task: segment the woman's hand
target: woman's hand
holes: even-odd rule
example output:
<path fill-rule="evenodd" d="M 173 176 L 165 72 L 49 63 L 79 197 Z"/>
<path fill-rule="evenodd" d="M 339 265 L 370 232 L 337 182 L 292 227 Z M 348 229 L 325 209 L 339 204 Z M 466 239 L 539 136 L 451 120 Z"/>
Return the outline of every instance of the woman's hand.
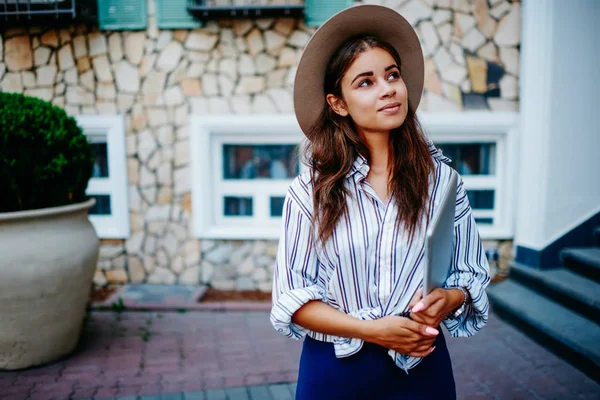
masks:
<path fill-rule="evenodd" d="M 420 288 L 411 301 L 408 308 L 411 310 L 410 317 L 413 321 L 431 326 L 437 328 L 450 312 L 456 309 L 462 304 L 464 297 L 463 291 L 456 289 L 449 289 L 437 288 L 422 299 L 422 288 Z"/>
<path fill-rule="evenodd" d="M 394 350 L 402 354 L 415 357 L 424 357 L 430 354 L 436 348 L 431 346 L 439 333 L 438 330 L 426 325 L 411 320 L 407 318 L 396 316 L 388 316 L 372 321 L 365 321 L 368 327 L 364 340 L 374 343 L 386 348 Z"/>

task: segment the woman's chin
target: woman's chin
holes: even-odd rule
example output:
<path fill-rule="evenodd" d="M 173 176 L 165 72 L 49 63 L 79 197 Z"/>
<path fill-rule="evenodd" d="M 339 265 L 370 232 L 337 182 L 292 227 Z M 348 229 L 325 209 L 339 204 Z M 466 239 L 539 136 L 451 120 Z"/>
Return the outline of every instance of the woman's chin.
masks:
<path fill-rule="evenodd" d="M 398 115 L 393 118 L 388 116 L 384 118 L 380 118 L 375 121 L 369 121 L 372 123 L 361 125 L 355 123 L 360 130 L 372 132 L 389 132 L 394 129 L 401 127 L 405 121 L 406 117 L 405 115 Z"/>
<path fill-rule="evenodd" d="M 405 121 L 405 117 L 400 117 L 402 118 L 391 118 L 388 120 L 383 121 L 379 124 L 380 126 L 380 130 L 385 131 L 390 131 L 397 128 L 401 127 Z"/>

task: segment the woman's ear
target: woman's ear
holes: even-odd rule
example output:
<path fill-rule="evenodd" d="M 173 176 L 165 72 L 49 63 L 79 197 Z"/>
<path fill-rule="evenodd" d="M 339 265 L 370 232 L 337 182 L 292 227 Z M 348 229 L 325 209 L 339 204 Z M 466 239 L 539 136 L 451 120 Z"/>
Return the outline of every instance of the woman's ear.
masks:
<path fill-rule="evenodd" d="M 326 98 L 328 103 L 333 110 L 333 111 L 339 115 L 344 117 L 348 116 L 348 112 L 346 108 L 343 100 L 332 94 L 328 94 Z"/>

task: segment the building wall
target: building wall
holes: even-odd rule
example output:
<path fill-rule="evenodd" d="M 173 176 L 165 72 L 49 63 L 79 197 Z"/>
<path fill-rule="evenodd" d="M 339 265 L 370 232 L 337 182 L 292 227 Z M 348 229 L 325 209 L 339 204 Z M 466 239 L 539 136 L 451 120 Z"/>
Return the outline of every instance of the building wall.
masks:
<path fill-rule="evenodd" d="M 131 236 L 126 240 L 103 240 L 95 284 L 139 282 L 196 284 L 204 281 L 218 288 L 269 290 L 277 241 L 199 241 L 192 236 L 190 228 L 191 210 L 188 120 L 190 116 L 220 113 L 292 113 L 292 86 L 296 65 L 313 30 L 305 26 L 302 20 L 284 19 L 224 20 L 206 23 L 203 28 L 192 30 L 157 30 L 153 1 L 149 0 L 149 26 L 145 31 L 105 32 L 86 26 L 71 26 L 63 29 L 13 28 L 2 31 L 0 39 L 0 87 L 2 91 L 21 92 L 45 99 L 65 108 L 69 114 L 125 114 Z M 419 110 L 428 112 L 480 109 L 495 111 L 517 111 L 521 4 L 516 0 L 385 0 L 378 3 L 395 8 L 414 25 L 422 41 L 426 60 L 425 94 Z"/>
<path fill-rule="evenodd" d="M 594 98 L 600 89 L 597 67 L 600 61 L 600 46 L 597 40 L 600 35 L 600 27 L 597 23 L 600 17 L 600 3 L 590 0 L 584 0 L 576 7 L 569 7 L 563 2 L 555 1 L 553 49 L 552 54 L 553 76 L 562 78 L 552 82 L 551 110 L 552 117 L 548 160 L 570 160 L 566 163 L 550 163 L 548 173 L 548 187 L 546 209 L 545 241 L 549 243 L 573 228 L 575 222 L 580 222 L 600 212 L 600 180 L 598 176 L 600 169 L 600 158 L 598 154 L 600 147 L 600 135 L 598 131 L 600 124 L 600 115 L 589 99 Z M 577 75 L 579 79 L 567 79 Z"/>
<path fill-rule="evenodd" d="M 596 22 L 600 17 L 600 3 L 592 0 L 580 0 L 577 7 L 570 7 L 568 3 L 552 0 L 543 4 L 531 3 L 526 18 L 529 26 L 524 44 L 529 59 L 524 73 L 523 104 L 525 114 L 522 119 L 523 133 L 521 137 L 522 169 L 519 191 L 519 208 L 516 238 L 518 245 L 534 250 L 542 250 L 600 211 L 600 186 L 598 182 L 600 138 L 598 131 L 600 116 L 594 104 L 590 101 L 600 89 L 596 67 L 600 61 L 600 46 L 596 38 L 600 37 L 600 28 Z"/>

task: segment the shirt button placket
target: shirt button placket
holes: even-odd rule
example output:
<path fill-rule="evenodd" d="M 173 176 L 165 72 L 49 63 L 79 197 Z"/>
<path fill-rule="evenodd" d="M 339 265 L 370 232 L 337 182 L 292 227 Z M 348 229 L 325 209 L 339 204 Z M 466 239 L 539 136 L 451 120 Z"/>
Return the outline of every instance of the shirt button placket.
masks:
<path fill-rule="evenodd" d="M 387 220 L 387 214 L 383 221 L 382 230 L 383 232 L 382 239 L 379 245 L 380 263 L 381 272 L 380 274 L 381 278 L 380 283 L 380 299 L 382 303 L 386 303 L 388 298 L 389 298 L 391 285 L 390 284 L 390 272 L 391 264 L 389 248 L 389 243 L 391 230 L 388 228 L 389 224 Z"/>

